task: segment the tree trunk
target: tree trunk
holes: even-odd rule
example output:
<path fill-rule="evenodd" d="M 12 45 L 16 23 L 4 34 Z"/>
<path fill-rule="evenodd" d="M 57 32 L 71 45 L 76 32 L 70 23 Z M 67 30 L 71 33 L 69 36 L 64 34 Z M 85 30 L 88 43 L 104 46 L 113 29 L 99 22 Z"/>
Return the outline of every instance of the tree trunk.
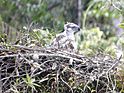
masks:
<path fill-rule="evenodd" d="M 78 18 L 77 22 L 78 20 L 78 25 L 81 26 L 81 16 L 82 10 L 81 12 L 82 7 L 81 0 L 78 0 Z"/>

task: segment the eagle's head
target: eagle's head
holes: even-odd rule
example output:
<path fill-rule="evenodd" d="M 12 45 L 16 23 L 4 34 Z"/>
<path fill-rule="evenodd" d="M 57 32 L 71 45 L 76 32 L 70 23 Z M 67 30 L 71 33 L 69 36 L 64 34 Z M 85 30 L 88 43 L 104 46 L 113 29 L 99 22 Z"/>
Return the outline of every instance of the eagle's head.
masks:
<path fill-rule="evenodd" d="M 80 27 L 76 24 L 72 23 L 68 23 L 64 25 L 64 31 L 68 32 L 66 33 L 70 33 L 74 34 L 80 31 Z"/>

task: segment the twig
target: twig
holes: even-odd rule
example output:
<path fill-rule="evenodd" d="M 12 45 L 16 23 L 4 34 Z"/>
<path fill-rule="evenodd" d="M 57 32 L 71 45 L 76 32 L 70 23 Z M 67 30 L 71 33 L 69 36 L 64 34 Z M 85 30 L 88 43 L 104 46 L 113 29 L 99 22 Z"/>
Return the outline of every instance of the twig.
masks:
<path fill-rule="evenodd" d="M 117 65 L 119 61 L 120 60 L 116 59 L 114 64 L 110 67 L 106 73 L 107 73 Z"/>
<path fill-rule="evenodd" d="M 55 57 L 60 57 L 69 59 L 73 58 L 75 61 L 79 61 L 82 62 L 82 60 L 75 58 L 64 55 L 60 54 L 56 54 L 44 53 L 37 53 L 37 55 L 42 56 Z M 6 58 L 10 57 L 14 57 L 19 56 L 20 54 L 12 54 L 14 55 L 10 55 L 0 56 L 0 58 L 5 58 L 8 57 Z M 20 55 L 22 56 L 27 56 L 28 57 L 34 55 L 36 53 L 32 53 L 28 54 L 22 54 Z"/>
<path fill-rule="evenodd" d="M 61 76 L 60 77 L 60 78 L 62 81 L 64 83 L 69 87 L 72 93 L 73 93 L 73 90 L 69 84 L 63 80 Z"/>

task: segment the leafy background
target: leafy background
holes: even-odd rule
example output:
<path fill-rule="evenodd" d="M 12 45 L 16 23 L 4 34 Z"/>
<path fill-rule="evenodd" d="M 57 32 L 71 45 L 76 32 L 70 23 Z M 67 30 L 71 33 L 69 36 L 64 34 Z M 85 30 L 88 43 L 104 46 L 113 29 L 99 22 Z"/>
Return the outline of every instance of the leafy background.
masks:
<path fill-rule="evenodd" d="M 77 1 L 73 0 L 68 1 L 66 0 L 49 0 L 51 1 L 45 0 L 1 0 L 0 7 L 0 24 L 1 22 L 0 31 L 1 32 L 0 37 L 1 41 L 9 43 L 19 43 L 20 39 L 23 35 L 24 36 L 26 37 L 22 40 L 26 39 L 29 35 L 33 38 L 30 38 L 30 42 L 26 42 L 31 44 L 31 41 L 39 42 L 42 46 L 49 44 L 52 39 L 53 39 L 55 35 L 63 30 L 63 25 L 67 22 L 73 22 L 79 24 L 82 28 L 82 29 L 81 33 L 77 35 L 77 39 L 79 43 L 79 48 L 82 53 L 86 54 L 95 53 L 96 50 L 104 51 L 108 53 L 115 53 L 114 48 L 116 47 L 118 39 L 122 44 L 123 40 L 123 14 L 124 16 L 123 10 L 124 12 L 123 4 L 124 4 L 123 0 L 118 1 L 118 0 L 109 1 L 103 0 L 81 0 Z M 20 43 L 23 44 L 21 41 Z"/>

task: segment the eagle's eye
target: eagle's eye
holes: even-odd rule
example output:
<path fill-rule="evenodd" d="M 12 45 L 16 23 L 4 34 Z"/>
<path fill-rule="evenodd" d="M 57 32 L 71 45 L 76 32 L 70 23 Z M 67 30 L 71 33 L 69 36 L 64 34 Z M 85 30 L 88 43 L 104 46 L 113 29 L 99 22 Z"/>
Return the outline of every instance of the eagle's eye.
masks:
<path fill-rule="evenodd" d="M 78 31 L 80 31 L 80 28 L 78 28 Z"/>
<path fill-rule="evenodd" d="M 78 31 L 80 31 L 80 27 L 74 26 L 70 28 L 73 28 L 71 29 L 77 32 Z"/>

